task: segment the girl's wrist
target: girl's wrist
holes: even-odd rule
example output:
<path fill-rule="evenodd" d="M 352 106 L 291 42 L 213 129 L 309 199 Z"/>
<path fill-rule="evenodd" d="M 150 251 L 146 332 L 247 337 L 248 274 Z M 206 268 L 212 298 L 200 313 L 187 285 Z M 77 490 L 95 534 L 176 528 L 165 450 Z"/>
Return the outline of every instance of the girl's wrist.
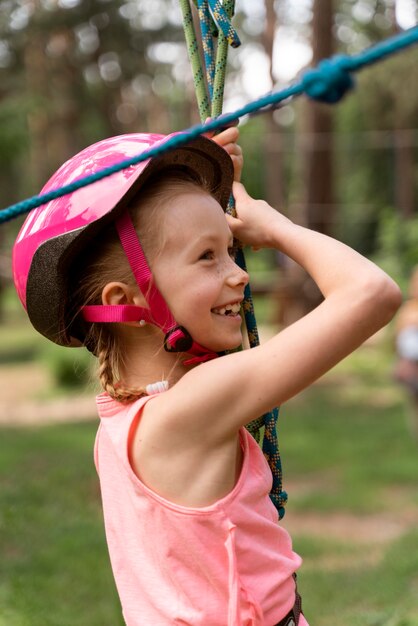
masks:
<path fill-rule="evenodd" d="M 298 226 L 289 219 L 281 214 L 277 213 L 277 219 L 271 220 L 267 234 L 267 238 L 266 247 L 278 249 L 283 252 L 289 242 L 290 239 L 297 235 Z"/>

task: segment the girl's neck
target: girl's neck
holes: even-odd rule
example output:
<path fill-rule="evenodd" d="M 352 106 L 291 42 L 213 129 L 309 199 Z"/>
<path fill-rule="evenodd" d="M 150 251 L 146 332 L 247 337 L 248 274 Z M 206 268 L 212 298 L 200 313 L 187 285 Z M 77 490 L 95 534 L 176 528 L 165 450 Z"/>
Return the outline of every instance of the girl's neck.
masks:
<path fill-rule="evenodd" d="M 171 387 L 192 367 L 183 365 L 183 355 L 168 352 L 164 349 L 162 333 L 155 333 L 152 329 L 148 332 L 140 332 L 141 337 L 138 341 L 136 336 L 130 335 L 124 343 L 123 349 L 124 353 L 123 374 L 124 383 L 129 387 L 138 388 L 146 387 L 148 384 L 163 380 L 168 380 Z"/>

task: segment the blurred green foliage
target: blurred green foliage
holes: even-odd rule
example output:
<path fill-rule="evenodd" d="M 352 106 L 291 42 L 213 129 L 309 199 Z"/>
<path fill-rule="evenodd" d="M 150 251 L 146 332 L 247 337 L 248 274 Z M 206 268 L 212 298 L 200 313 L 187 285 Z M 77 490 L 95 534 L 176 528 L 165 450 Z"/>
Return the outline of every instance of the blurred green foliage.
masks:
<path fill-rule="evenodd" d="M 76 348 L 72 349 L 59 346 L 45 340 L 42 351 L 41 359 L 46 365 L 51 375 L 54 385 L 60 390 L 80 387 L 84 387 L 91 381 L 92 375 L 92 368 L 93 358 L 87 350 L 83 348 L 78 349 Z"/>
<path fill-rule="evenodd" d="M 377 235 L 377 242 L 375 258 L 376 262 L 393 276 L 401 285 L 406 291 L 408 284 L 408 277 L 413 267 L 418 266 L 418 216 L 408 219 L 404 219 L 392 209 L 388 209 L 382 212 Z"/>

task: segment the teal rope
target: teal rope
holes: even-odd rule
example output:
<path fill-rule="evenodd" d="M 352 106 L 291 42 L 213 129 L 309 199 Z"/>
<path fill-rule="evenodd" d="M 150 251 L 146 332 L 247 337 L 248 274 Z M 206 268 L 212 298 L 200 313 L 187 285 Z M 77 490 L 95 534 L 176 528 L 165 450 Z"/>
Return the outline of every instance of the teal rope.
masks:
<path fill-rule="evenodd" d="M 213 89 L 215 70 L 214 55 L 214 51 L 211 26 L 212 22 L 207 1 L 208 0 L 198 0 L 198 10 L 202 39 L 202 45 L 204 53 L 204 57 L 206 70 L 206 79 L 208 87 L 210 103 L 212 102 L 213 94 Z"/>
<path fill-rule="evenodd" d="M 265 414 L 264 419 L 265 428 L 262 446 L 263 453 L 272 469 L 272 487 L 269 495 L 277 510 L 279 515 L 279 519 L 282 519 L 285 513 L 285 505 L 288 499 L 288 495 L 286 491 L 282 490 L 282 466 L 279 452 L 276 426 L 278 421 L 279 413 L 279 409 L 275 408 L 269 413 Z"/>
<path fill-rule="evenodd" d="M 215 64 L 215 75 L 213 89 L 213 96 L 211 104 L 211 116 L 214 118 L 218 117 L 222 112 L 227 60 L 229 39 L 223 32 L 219 32 L 217 50 Z M 231 19 L 234 13 L 235 5 L 235 0 L 224 0 L 224 8 L 226 15 L 226 19 Z"/>
<path fill-rule="evenodd" d="M 220 31 L 219 36 L 216 56 L 215 77 L 213 92 L 213 98 L 211 104 L 212 117 L 217 118 L 222 112 L 228 48 L 228 40 L 224 33 Z M 251 348 L 258 346 L 260 342 L 257 327 L 250 284 L 246 284 L 243 303 L 243 310 L 249 343 Z M 271 414 L 268 413 L 246 424 L 247 429 L 258 442 L 260 441 L 260 434 L 261 428 L 267 424 L 271 425 Z M 235 0 L 224 0 L 224 7 L 227 19 L 231 19 L 234 14 Z M 237 248 L 236 253 L 236 261 L 241 268 L 246 271 L 246 265 L 244 253 L 241 248 Z M 271 468 L 276 491 L 281 492 L 281 485 L 276 485 L 278 475 L 274 466 L 270 464 L 271 456 L 266 454 L 266 457 L 269 462 Z M 231 215 L 236 216 L 235 205 L 233 195 L 231 195 L 227 210 Z M 276 420 L 274 423 L 274 433 L 276 433 Z M 276 452 L 279 447 L 276 441 Z M 272 438 L 277 435 L 273 434 Z"/>
<path fill-rule="evenodd" d="M 208 0 L 208 4 L 209 10 L 215 23 L 226 39 L 229 45 L 235 48 L 241 45 L 238 35 L 234 28 L 232 26 L 229 13 L 224 8 L 223 4 L 218 0 Z"/>
<path fill-rule="evenodd" d="M 150 158 L 160 156 L 169 150 L 185 145 L 203 133 L 220 129 L 242 117 L 272 106 L 292 97 L 305 93 L 313 99 L 328 102 L 337 102 L 354 84 L 350 73 L 359 70 L 418 42 L 418 27 L 414 27 L 372 47 L 355 56 L 337 56 L 323 61 L 315 68 L 304 73 L 300 80 L 285 89 L 267 95 L 249 103 L 236 111 L 224 114 L 204 124 L 198 124 L 168 139 L 163 146 L 155 147 L 94 174 L 42 195 L 38 195 L 10 206 L 0 212 L 0 224 L 8 221 L 54 199 L 65 195 Z"/>

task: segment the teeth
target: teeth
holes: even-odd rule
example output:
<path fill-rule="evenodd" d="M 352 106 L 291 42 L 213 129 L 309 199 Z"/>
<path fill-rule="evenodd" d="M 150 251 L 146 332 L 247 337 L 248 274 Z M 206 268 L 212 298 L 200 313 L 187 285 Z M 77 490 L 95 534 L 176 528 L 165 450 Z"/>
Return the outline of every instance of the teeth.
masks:
<path fill-rule="evenodd" d="M 217 314 L 221 315 L 225 315 L 228 310 L 228 313 L 238 314 L 240 310 L 240 303 L 236 303 L 234 304 L 230 304 L 223 307 L 217 309 L 213 309 L 213 311 Z"/>
<path fill-rule="evenodd" d="M 228 305 L 224 308 L 227 308 L 225 309 L 232 312 L 235 314 L 239 313 L 240 307 L 239 303 L 235 303 L 235 304 Z"/>

